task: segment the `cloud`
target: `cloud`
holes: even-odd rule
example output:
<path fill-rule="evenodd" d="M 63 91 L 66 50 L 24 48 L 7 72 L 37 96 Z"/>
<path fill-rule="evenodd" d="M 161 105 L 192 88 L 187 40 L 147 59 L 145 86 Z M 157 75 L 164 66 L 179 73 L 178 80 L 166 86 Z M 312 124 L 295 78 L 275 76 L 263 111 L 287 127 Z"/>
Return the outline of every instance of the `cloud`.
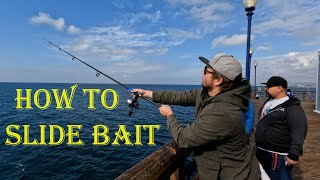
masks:
<path fill-rule="evenodd" d="M 61 17 L 57 19 L 53 19 L 49 14 L 43 12 L 39 12 L 38 15 L 30 17 L 32 18 L 30 19 L 32 24 L 47 24 L 53 27 L 57 30 L 60 31 L 64 31 L 64 30 L 66 26 L 64 18 Z M 67 33 L 72 34 L 78 34 L 81 32 L 80 28 L 77 27 L 73 25 L 69 25 L 67 29 L 66 30 Z"/>
<path fill-rule="evenodd" d="M 226 19 L 223 12 L 228 12 L 232 10 L 233 10 L 234 7 L 229 3 L 225 3 L 223 2 L 221 3 L 213 3 L 207 4 L 200 6 L 195 6 L 191 8 L 190 13 L 191 13 L 193 18 L 200 21 L 202 23 L 206 23 L 218 21 L 220 22 L 221 20 Z"/>
<path fill-rule="evenodd" d="M 155 41 L 159 38 L 163 38 L 167 35 L 163 32 L 159 32 L 141 33 L 137 33 L 131 29 L 121 26 L 107 26 L 103 27 L 98 27 L 90 28 L 87 32 L 89 33 L 86 35 L 81 37 L 88 39 L 87 40 L 91 42 L 95 41 L 106 42 L 113 44 L 122 45 L 130 47 L 144 47 L 148 46 L 155 45 L 159 42 Z"/>
<path fill-rule="evenodd" d="M 80 33 L 81 29 L 80 31 L 80 28 L 75 27 L 74 25 L 70 25 L 67 30 L 68 33 L 72 34 L 76 34 Z"/>
<path fill-rule="evenodd" d="M 189 39 L 198 39 L 203 37 L 201 35 L 179 29 L 173 28 L 165 28 L 161 31 L 157 32 L 147 32 L 143 33 L 134 31 L 132 28 L 121 26 L 104 26 L 100 27 L 93 27 L 89 29 L 84 31 L 72 40 L 66 42 L 69 42 L 64 46 L 78 53 L 85 53 L 90 55 L 105 57 L 110 60 L 128 59 L 127 60 L 135 58 L 137 55 L 142 56 L 157 56 L 166 54 L 169 50 L 169 48 L 180 45 L 185 41 Z"/>
<path fill-rule="evenodd" d="M 269 45 L 262 45 L 256 48 L 258 52 L 259 51 L 267 51 L 271 49 L 271 46 Z"/>
<path fill-rule="evenodd" d="M 172 6 L 181 6 L 179 5 L 186 6 L 194 6 L 206 4 L 210 1 L 206 0 L 167 0 L 167 3 Z"/>
<path fill-rule="evenodd" d="M 80 42 L 75 44 L 74 45 L 72 48 L 73 51 L 84 51 L 88 49 L 89 47 L 90 46 L 86 43 L 84 42 Z"/>
<path fill-rule="evenodd" d="M 162 48 L 154 49 L 156 48 L 152 49 L 147 49 L 143 51 L 144 54 L 153 55 L 162 55 L 167 53 L 168 52 L 168 48 Z"/>
<path fill-rule="evenodd" d="M 315 37 L 311 39 L 306 42 L 302 43 L 302 45 L 307 46 L 319 46 L 320 44 L 320 37 Z"/>
<path fill-rule="evenodd" d="M 41 12 L 39 12 L 38 15 L 34 16 L 31 17 L 31 22 L 34 24 L 47 24 L 54 27 L 57 30 L 61 31 L 63 30 L 65 26 L 65 22 L 63 18 L 53 19 L 49 14 Z"/>
<path fill-rule="evenodd" d="M 225 35 L 220 36 L 214 39 L 211 43 L 212 47 L 223 46 L 235 46 L 243 44 L 245 44 L 247 40 L 247 34 L 236 34 L 229 37 Z"/>
<path fill-rule="evenodd" d="M 168 35 L 172 41 L 171 44 L 174 45 L 178 45 L 182 44 L 185 40 L 190 39 L 200 39 L 204 36 L 200 34 L 191 31 L 181 30 L 183 29 L 171 28 L 166 28 L 166 31 Z"/>
<path fill-rule="evenodd" d="M 78 53 L 84 53 L 90 55 L 99 56 L 109 60 L 119 60 L 124 59 L 129 60 L 135 58 L 139 53 L 139 56 L 150 56 L 161 55 L 166 54 L 171 43 L 167 33 L 165 32 L 141 33 L 137 33 L 134 31 L 132 29 L 120 26 L 106 26 L 104 27 L 94 27 L 82 32 L 82 34 L 76 37 L 69 43 L 65 45 L 67 48 L 77 52 Z M 165 39 L 167 41 L 162 41 Z"/>
<path fill-rule="evenodd" d="M 168 1 L 168 4 L 174 7 L 180 7 L 172 16 L 180 19 L 184 18 L 189 21 L 195 28 L 195 32 L 200 32 L 201 34 L 205 34 L 214 32 L 218 28 L 224 27 L 232 22 L 232 18 L 230 14 L 235 7 L 234 7 L 233 3 L 227 2 L 221 2 L 204 0 L 200 1 L 177 1 Z"/>
<path fill-rule="evenodd" d="M 153 4 L 148 0 L 112 0 L 111 2 L 115 7 L 119 9 L 124 10 L 123 12 L 136 12 L 138 11 L 151 9 L 153 6 Z"/>
<path fill-rule="evenodd" d="M 151 23 L 155 23 L 158 22 L 161 17 L 161 13 L 159 10 L 153 13 L 140 12 L 138 13 L 126 13 L 121 16 L 121 17 L 116 20 L 118 25 L 125 26 L 132 26 L 140 24 L 142 24 L 142 22 L 145 26 L 147 21 L 148 22 L 147 24 Z"/>
<path fill-rule="evenodd" d="M 135 60 L 134 63 L 130 63 L 126 62 L 127 61 L 113 63 L 113 66 L 115 66 L 115 68 L 119 70 L 118 72 L 122 73 L 133 74 L 137 73 L 154 72 L 158 72 L 167 67 L 165 65 L 161 63 L 156 63 L 156 64 L 148 62 L 149 61 L 139 60 Z"/>
<path fill-rule="evenodd" d="M 143 9 L 148 10 L 146 9 L 150 9 L 154 6 L 150 3 L 146 4 L 143 6 Z"/>
<path fill-rule="evenodd" d="M 253 26 L 253 31 L 261 35 L 270 34 L 282 35 L 289 36 L 296 38 L 310 38 L 317 37 L 320 32 L 320 14 L 318 13 L 320 10 L 320 4 L 316 1 L 312 1 L 298 0 L 294 2 L 288 0 L 278 1 L 275 0 L 271 1 L 263 1 L 262 8 L 261 9 L 257 8 L 261 14 L 256 21 L 259 22 Z"/>
<path fill-rule="evenodd" d="M 283 20 L 279 19 L 272 19 L 262 22 L 255 26 L 253 27 L 257 27 L 254 30 L 255 33 L 262 34 L 267 32 L 271 30 L 280 30 L 284 28 L 283 25 L 286 23 Z"/>
<path fill-rule="evenodd" d="M 266 82 L 270 77 L 275 75 L 282 76 L 287 79 L 290 85 L 316 85 L 316 74 L 318 61 L 317 52 L 288 52 L 290 53 L 260 58 L 257 59 L 258 66 L 257 67 L 257 77 L 259 82 Z M 255 75 L 251 73 L 251 80 Z"/>
<path fill-rule="evenodd" d="M 142 12 L 146 9 L 140 7 L 141 13 L 137 4 L 141 4 L 141 1 L 133 2 L 124 0 L 122 1 L 113 1 L 115 6 L 121 9 L 126 9 L 128 13 L 126 13 L 116 19 L 116 26 L 133 30 L 127 35 L 132 36 L 133 31 L 140 32 L 145 32 L 143 33 L 135 33 L 136 35 L 141 34 L 147 37 L 150 37 L 154 40 L 150 41 L 148 40 L 144 41 L 144 36 L 135 42 L 129 40 L 130 43 L 143 43 L 141 44 L 149 43 L 148 46 L 152 46 L 153 42 L 161 43 L 156 49 L 164 49 L 169 47 L 181 45 L 181 44 L 190 39 L 201 39 L 207 34 L 215 31 L 217 27 L 222 27 L 229 23 L 230 16 L 225 15 L 234 9 L 233 3 L 223 2 L 213 2 L 206 0 L 197 0 L 167 1 L 168 4 L 174 8 L 179 7 L 179 12 L 168 11 L 162 12 L 158 10 L 152 13 Z M 179 24 L 170 25 L 167 27 L 163 23 L 167 22 L 162 18 L 169 18 L 168 16 L 172 17 L 183 16 L 177 21 L 188 20 L 180 23 L 189 23 L 181 29 Z M 154 38 L 150 36 L 150 28 L 157 34 L 161 33 L 163 37 Z M 131 13 L 132 7 L 132 3 L 136 7 L 134 13 Z M 143 5 L 153 6 L 146 3 Z M 119 32 L 123 33 L 125 32 L 121 31 Z"/>

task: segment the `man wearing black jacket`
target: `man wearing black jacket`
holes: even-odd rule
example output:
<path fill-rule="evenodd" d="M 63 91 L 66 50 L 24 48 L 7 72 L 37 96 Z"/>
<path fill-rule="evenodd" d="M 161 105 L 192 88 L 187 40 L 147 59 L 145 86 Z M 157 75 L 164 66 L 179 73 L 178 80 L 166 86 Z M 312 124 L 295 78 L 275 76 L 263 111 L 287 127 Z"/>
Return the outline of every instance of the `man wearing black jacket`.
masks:
<path fill-rule="evenodd" d="M 256 154 L 257 158 L 271 179 L 280 179 L 282 180 L 291 179 L 291 171 L 294 164 L 298 163 L 299 156 L 302 156 L 304 139 L 305 139 L 307 131 L 307 120 L 304 112 L 300 105 L 300 100 L 293 96 L 286 94 L 287 85 L 287 81 L 283 78 L 279 76 L 274 76 L 269 79 L 267 83 L 261 83 L 266 85 L 266 90 L 269 96 L 268 100 L 264 103 L 259 112 L 259 120 L 257 124 L 255 138 L 257 149 Z"/>

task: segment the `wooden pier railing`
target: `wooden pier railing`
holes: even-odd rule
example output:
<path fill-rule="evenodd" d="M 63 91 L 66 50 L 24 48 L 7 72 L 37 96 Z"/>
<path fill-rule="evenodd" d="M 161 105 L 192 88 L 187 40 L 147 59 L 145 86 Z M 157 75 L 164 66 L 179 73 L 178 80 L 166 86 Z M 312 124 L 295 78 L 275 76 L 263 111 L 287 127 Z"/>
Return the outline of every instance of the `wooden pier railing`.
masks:
<path fill-rule="evenodd" d="M 191 151 L 190 149 L 180 149 L 177 145 L 173 139 L 166 144 L 158 150 L 154 152 L 150 155 L 128 170 L 117 178 L 115 180 L 123 180 L 148 179 L 146 180 L 153 179 L 180 179 L 186 172 L 184 163 L 186 159 L 189 155 Z"/>

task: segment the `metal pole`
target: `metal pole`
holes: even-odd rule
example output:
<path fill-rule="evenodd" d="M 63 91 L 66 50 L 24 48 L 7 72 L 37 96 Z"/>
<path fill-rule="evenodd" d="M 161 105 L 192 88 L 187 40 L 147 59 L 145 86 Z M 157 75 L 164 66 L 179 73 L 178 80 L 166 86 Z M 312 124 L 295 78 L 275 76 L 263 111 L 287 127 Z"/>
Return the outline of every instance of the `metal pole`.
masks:
<path fill-rule="evenodd" d="M 320 115 L 320 51 L 318 51 L 319 60 L 318 61 L 318 66 L 317 77 L 316 92 L 316 101 L 315 112 L 319 113 Z"/>
<path fill-rule="evenodd" d="M 254 7 L 250 7 L 245 9 L 247 12 L 248 20 L 247 37 L 247 43 L 246 60 L 246 78 L 250 83 L 250 71 L 251 61 L 249 52 L 250 46 L 251 27 L 251 21 L 254 9 L 256 8 Z"/>
<path fill-rule="evenodd" d="M 257 65 L 255 63 L 255 76 L 254 89 L 254 97 L 256 97 L 256 67 Z"/>
<path fill-rule="evenodd" d="M 249 72 L 248 76 L 248 80 L 250 84 L 250 78 L 251 80 L 250 76 L 251 68 L 251 62 L 252 54 L 250 48 L 249 50 L 249 61 L 248 59 L 249 64 L 248 62 L 249 67 L 249 71 L 247 72 Z M 250 47 L 251 49 L 251 44 Z"/>

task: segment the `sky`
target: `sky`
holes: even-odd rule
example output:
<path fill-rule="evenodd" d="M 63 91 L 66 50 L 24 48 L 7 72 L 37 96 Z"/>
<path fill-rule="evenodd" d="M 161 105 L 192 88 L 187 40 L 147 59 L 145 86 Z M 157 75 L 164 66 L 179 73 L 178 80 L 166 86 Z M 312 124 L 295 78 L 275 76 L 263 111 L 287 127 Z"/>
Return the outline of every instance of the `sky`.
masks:
<path fill-rule="evenodd" d="M 198 59 L 200 55 L 210 60 L 215 54 L 223 52 L 232 55 L 240 61 L 245 76 L 247 28 L 247 17 L 242 2 L 238 0 L 124 0 L 93 1 L 73 0 L 64 1 L 60 0 L 34 1 L 2 0 L 0 8 L 0 17 L 1 21 L 0 34 L 0 82 L 98 83 L 114 83 L 103 76 L 97 77 L 95 71 L 68 56 L 47 43 L 43 38 L 47 39 L 110 76 L 125 84 L 191 84 L 200 85 L 204 64 Z M 253 62 L 257 61 L 257 84 L 267 81 L 271 76 L 278 75 L 287 78 L 289 85 L 315 85 L 319 60 L 318 52 L 320 48 L 320 4 L 318 0 L 260 0 L 252 17 L 251 42 L 253 49 L 251 72 L 251 84 L 254 85 L 254 69 Z"/>

